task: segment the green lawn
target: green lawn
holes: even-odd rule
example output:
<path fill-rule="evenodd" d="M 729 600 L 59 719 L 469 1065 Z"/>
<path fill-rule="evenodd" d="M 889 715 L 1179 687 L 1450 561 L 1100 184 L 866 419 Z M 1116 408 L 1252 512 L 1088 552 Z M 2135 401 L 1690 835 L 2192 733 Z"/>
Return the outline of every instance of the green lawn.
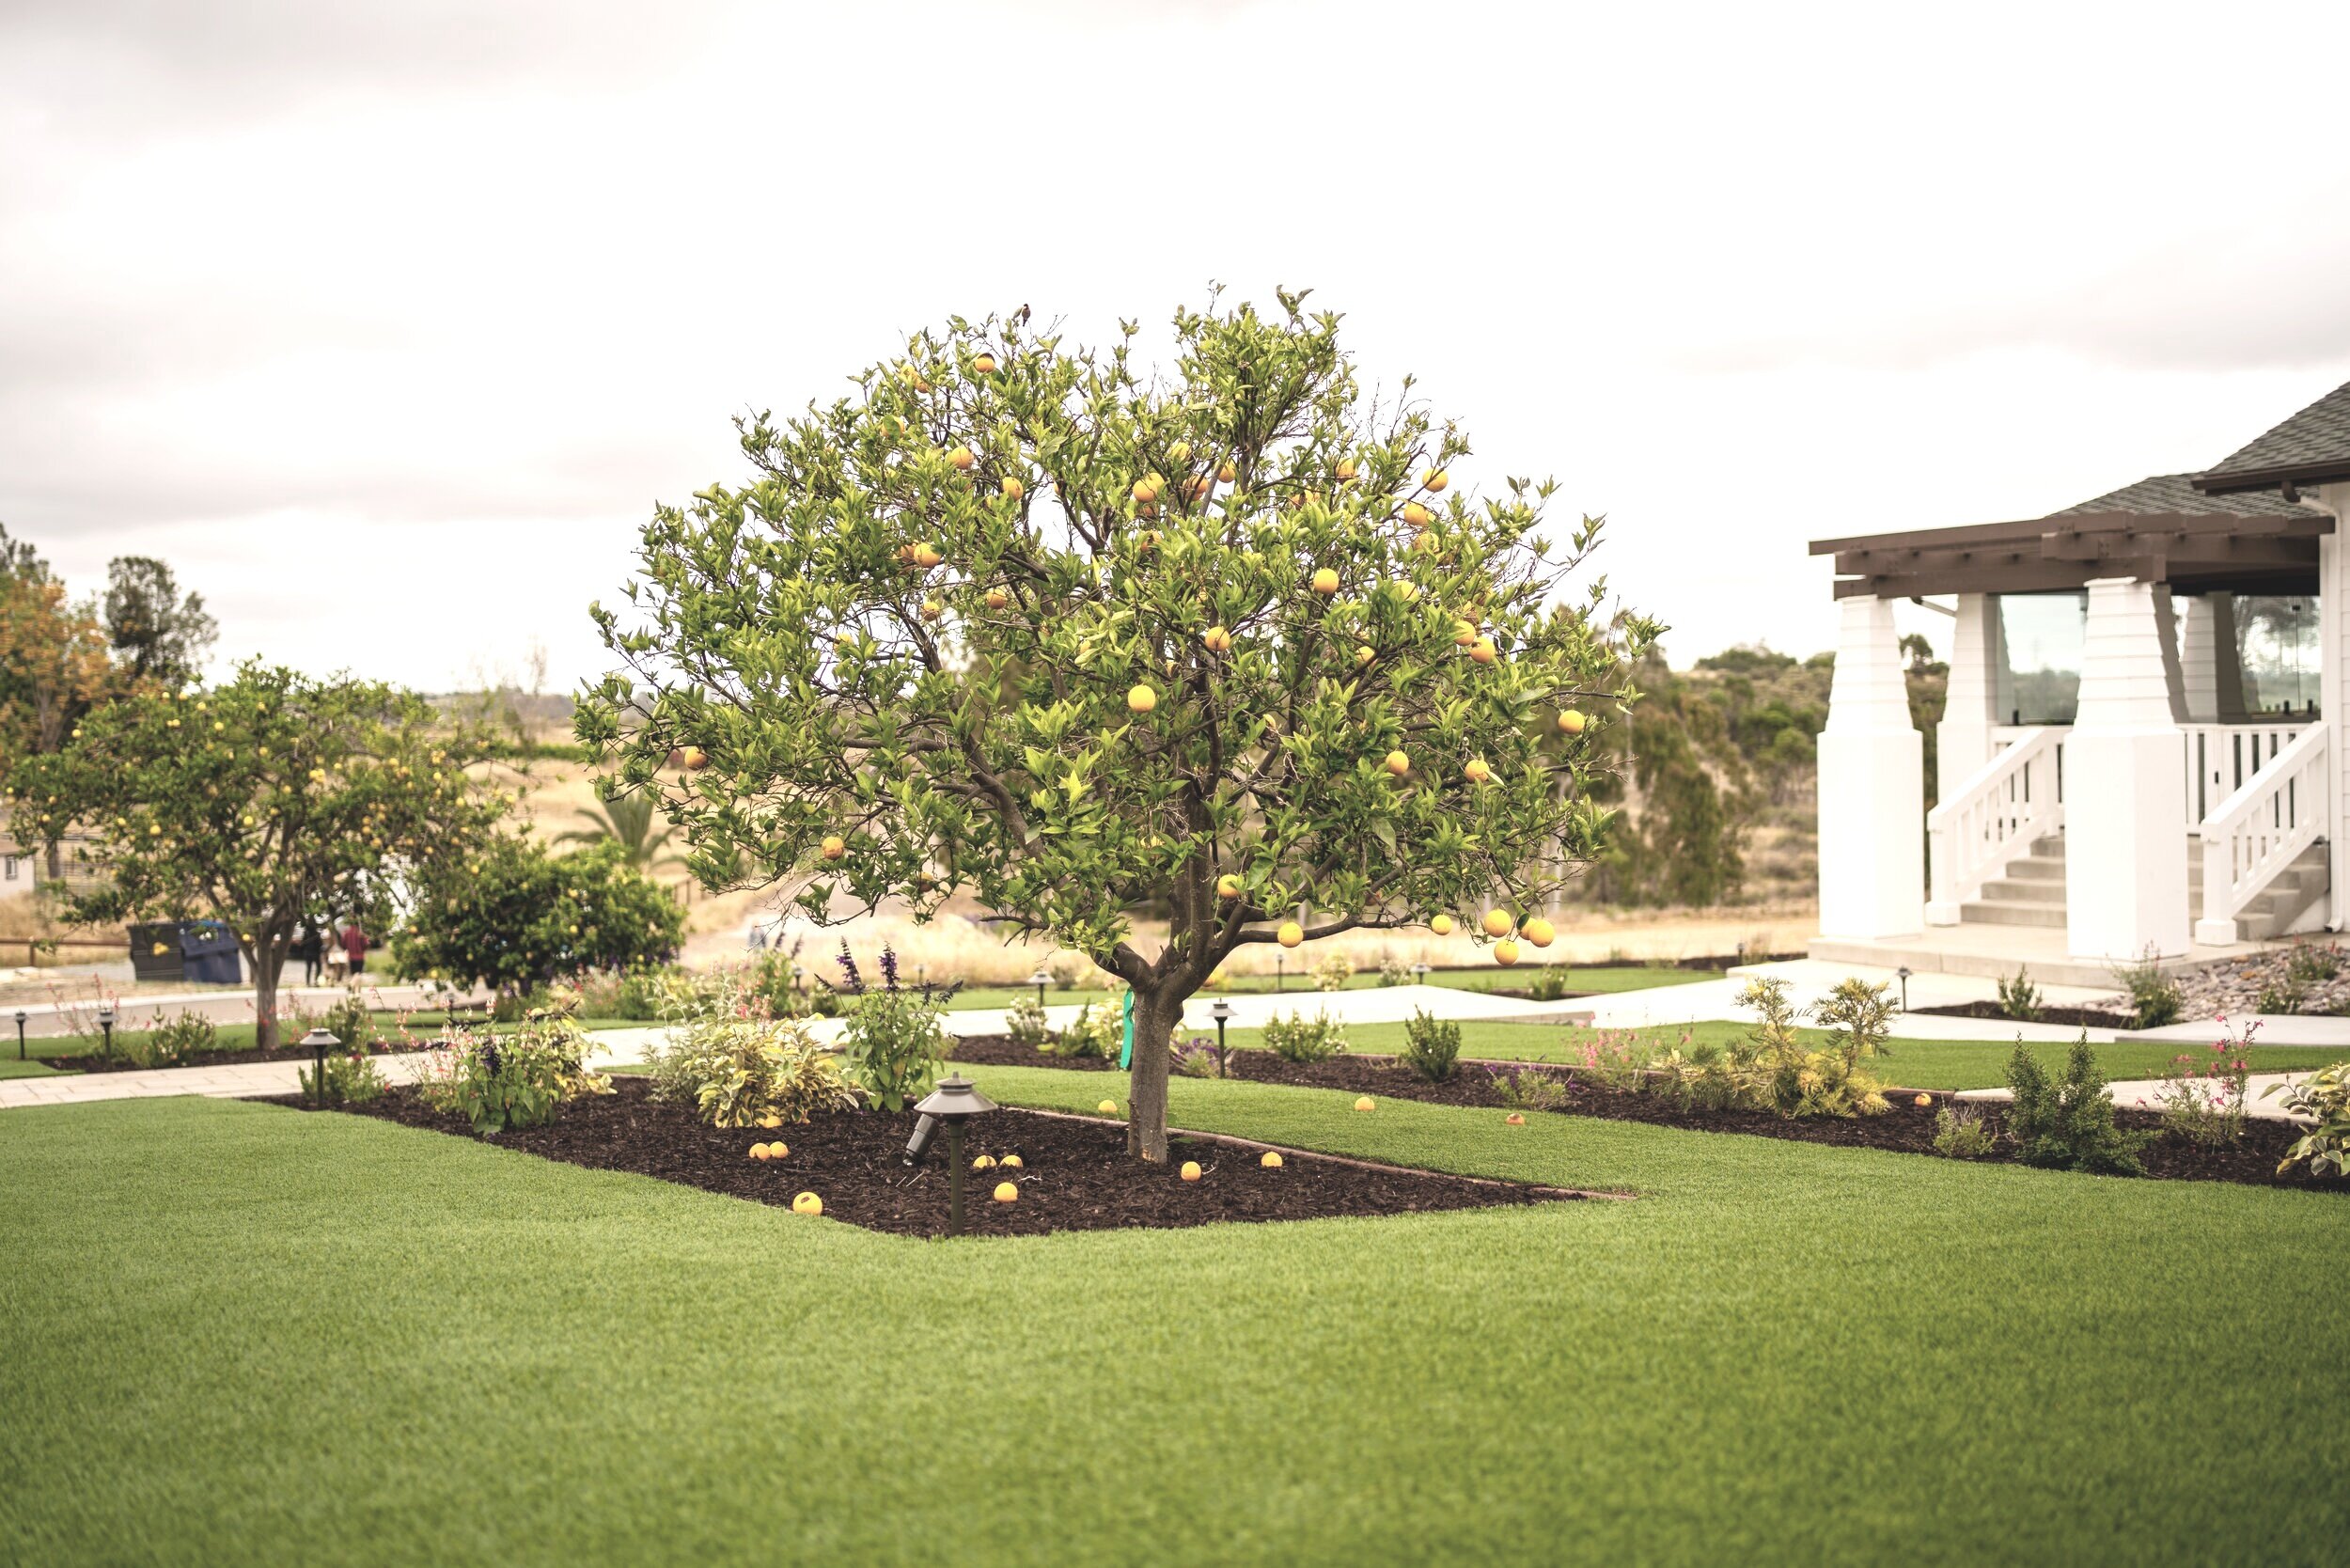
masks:
<path fill-rule="evenodd" d="M 1552 966 L 1563 974 L 1568 989 L 1582 993 L 1612 993 L 1697 982 L 1720 978 L 1717 973 L 1668 966 L 1611 967 L 1559 964 Z M 1489 967 L 1431 970 L 1425 983 L 1458 989 L 1489 992 L 1505 987 L 1526 988 L 1541 966 L 1524 963 L 1514 968 Z M 958 993 L 951 1006 L 957 1011 L 1007 1009 L 1017 996 L 1035 996 L 1033 986 L 974 986 Z M 1082 985 L 1066 991 L 1046 987 L 1047 1006 L 1099 1002 L 1107 995 L 1097 986 Z M 1277 989 L 1274 976 L 1236 978 L 1225 990 L 1231 995 L 1274 993 Z M 1308 978 L 1293 972 L 1277 990 L 1307 1003 L 1318 993 Z M 1379 983 L 1375 971 L 1355 973 L 1345 985 L 1346 990 L 1374 989 Z"/>
<path fill-rule="evenodd" d="M 11 1054 L 0 1059 L 0 1079 L 55 1075 L 57 1071 L 35 1060 L 28 1059 L 21 1061 Z"/>
<path fill-rule="evenodd" d="M 32 1054 L 55 1058 L 100 1055 L 104 1041 L 99 1033 L 85 1036 L 71 1035 L 32 1039 L 27 1045 Z M 213 1048 L 226 1051 L 252 1049 L 256 1027 L 249 1023 L 217 1025 Z M 431 1038 L 440 1027 L 442 1013 L 420 1011 L 406 1014 L 409 1031 L 420 1041 Z M 118 1025 L 113 1035 L 116 1052 L 123 1053 L 150 1038 L 153 1030 L 126 1028 Z M 401 1012 L 379 1010 L 371 1015 L 385 1037 L 397 1041 Z M 628 1020 L 583 1019 L 581 1027 L 589 1030 L 642 1027 Z M 474 1026 L 475 1032 L 509 1033 L 516 1025 Z M 146 1021 L 152 1015 L 125 1005 L 123 1016 Z"/>
<path fill-rule="evenodd" d="M 1887 1081 L 1909 1088 L 1942 1090 L 1997 1087 L 2005 1083 L 2005 1067 L 2015 1043 L 2012 1039 L 1959 1042 L 1894 1039 L 1879 1074 Z M 1574 1060 L 1604 1033 L 1588 1027 L 1499 1022 L 1463 1022 L 1463 1055 L 1498 1059 Z M 2160 1077 L 2179 1053 L 2195 1049 L 2176 1043 L 2116 1042 L 2093 1046 L 2108 1079 Z M 2252 1058 L 2258 1072 L 2311 1069 L 2350 1056 L 2350 1047 L 2255 1046 Z M 1686 1033 L 1695 1042 L 1721 1042 L 1743 1034 L 1750 1026 L 1732 1022 L 1710 1022 L 1606 1034 L 1673 1045 Z M 1398 1023 L 1351 1026 L 1346 1032 L 1351 1050 L 1367 1054 L 1393 1054 L 1402 1047 L 1405 1027 Z M 2032 1043 L 2030 1049 L 2044 1064 L 2060 1068 L 2071 1047 L 2063 1043 Z M 1233 1047 L 1261 1046 L 1261 1029 L 1231 1029 L 1227 1037 Z M 1817 1043 L 1827 1040 L 1825 1030 L 1801 1029 L 1799 1035 Z"/>
<path fill-rule="evenodd" d="M 1508 1129 L 1497 1114 L 1389 1102 L 1363 1116 L 1328 1092 L 1179 1080 L 1176 1121 L 1405 1162 L 1645 1194 L 1640 1200 L 1282 1226 L 927 1244 L 364 1120 L 187 1099 L 0 1112 L 0 1311 L 9 1348 L 0 1359 L 0 1561 L 928 1563 L 1844 1562 L 2339 1562 L 2350 1505 L 2339 1447 L 2322 1435 L 2350 1393 L 2340 1262 L 2350 1247 L 2350 1205 L 2336 1198 L 2212 1184 L 2132 1183 L 1553 1116 Z M 1045 1070 L 985 1068 L 980 1082 L 996 1098 L 1085 1107 L 1100 1081 Z"/>

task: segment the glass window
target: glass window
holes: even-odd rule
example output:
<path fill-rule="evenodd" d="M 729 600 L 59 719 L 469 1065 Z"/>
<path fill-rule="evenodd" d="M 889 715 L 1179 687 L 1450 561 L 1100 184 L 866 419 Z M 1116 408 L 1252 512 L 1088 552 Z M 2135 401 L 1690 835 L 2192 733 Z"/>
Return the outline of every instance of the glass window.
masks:
<path fill-rule="evenodd" d="M 2234 600 L 2234 629 L 2245 708 L 2248 714 L 2311 712 L 2320 694 L 2317 601 L 2312 597 L 2242 595 Z"/>
<path fill-rule="evenodd" d="M 2071 725 L 2076 718 L 2084 651 L 2087 599 L 2085 591 L 2045 594 L 2002 595 L 1998 599 L 2002 653 L 1999 668 L 1999 708 L 2001 722 L 2029 725 Z"/>

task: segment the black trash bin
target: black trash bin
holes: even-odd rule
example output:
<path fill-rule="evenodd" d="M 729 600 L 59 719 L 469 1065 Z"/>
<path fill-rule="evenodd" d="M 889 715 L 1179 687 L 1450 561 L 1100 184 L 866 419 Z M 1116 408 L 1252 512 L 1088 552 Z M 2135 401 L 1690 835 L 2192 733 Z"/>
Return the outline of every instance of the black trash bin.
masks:
<path fill-rule="evenodd" d="M 133 924 L 129 929 L 130 952 L 135 980 L 179 981 L 186 978 L 183 964 L 181 925 L 178 921 Z"/>
<path fill-rule="evenodd" d="M 241 957 L 234 934 L 225 923 L 218 921 L 185 922 L 180 931 L 180 948 L 185 980 L 197 983 L 237 985 L 243 983 Z"/>

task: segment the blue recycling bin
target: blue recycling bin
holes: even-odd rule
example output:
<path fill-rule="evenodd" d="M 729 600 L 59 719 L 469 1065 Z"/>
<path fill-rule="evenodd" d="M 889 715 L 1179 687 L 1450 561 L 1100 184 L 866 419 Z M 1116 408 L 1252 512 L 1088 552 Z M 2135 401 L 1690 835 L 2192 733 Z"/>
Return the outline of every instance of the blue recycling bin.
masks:
<path fill-rule="evenodd" d="M 198 983 L 234 985 L 243 983 L 241 956 L 234 934 L 224 922 L 211 920 L 184 922 L 180 933 L 180 951 L 185 980 Z"/>

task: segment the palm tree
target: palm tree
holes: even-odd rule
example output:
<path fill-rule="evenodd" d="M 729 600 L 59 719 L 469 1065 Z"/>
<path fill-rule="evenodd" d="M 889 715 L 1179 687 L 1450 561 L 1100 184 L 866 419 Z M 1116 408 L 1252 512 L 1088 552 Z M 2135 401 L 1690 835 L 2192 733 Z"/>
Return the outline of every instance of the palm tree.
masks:
<path fill-rule="evenodd" d="M 557 835 L 557 841 L 591 843 L 608 840 L 619 844 L 629 865 L 647 870 L 680 858 L 665 852 L 674 831 L 666 825 L 654 832 L 654 803 L 649 795 L 628 795 L 603 803 L 600 808 L 583 808 L 575 813 L 590 825 Z"/>

